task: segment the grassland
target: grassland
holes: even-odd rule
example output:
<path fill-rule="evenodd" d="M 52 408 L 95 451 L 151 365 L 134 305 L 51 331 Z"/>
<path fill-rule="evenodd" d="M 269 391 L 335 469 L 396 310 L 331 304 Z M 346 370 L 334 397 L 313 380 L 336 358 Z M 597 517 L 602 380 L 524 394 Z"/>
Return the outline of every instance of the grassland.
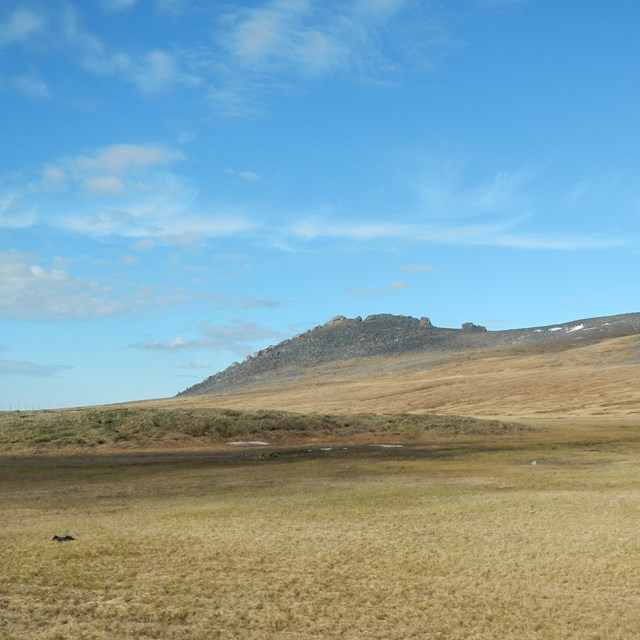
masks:
<path fill-rule="evenodd" d="M 311 640 L 341 638 L 347 640 L 623 640 L 637 638 L 640 627 L 640 397 L 637 336 L 559 350 L 526 348 L 468 353 L 437 362 L 372 359 L 312 369 L 289 384 L 249 389 L 227 396 L 184 398 L 73 410 L 0 413 L 0 517 L 4 527 L 0 560 L 0 640 L 91 640 L 157 638 L 172 640 Z M 269 445 L 234 447 L 229 441 L 265 441 Z M 73 541 L 56 543 L 53 535 L 72 535 Z"/>
<path fill-rule="evenodd" d="M 353 415 L 303 414 L 269 410 L 245 411 L 229 409 L 195 408 L 166 408 L 150 406 L 113 407 L 0 413 L 0 449 L 6 452 L 21 453 L 88 452 L 86 451 L 207 449 L 223 446 L 230 440 L 266 440 L 269 444 L 350 441 L 375 438 L 377 442 L 393 437 L 414 440 L 424 437 L 453 436 L 476 437 L 523 432 L 531 428 L 518 423 L 454 416 L 442 416 L 430 414 Z"/>
<path fill-rule="evenodd" d="M 426 431 L 406 437 L 404 448 L 370 446 L 389 441 L 388 433 L 350 433 L 351 445 L 326 447 L 319 441 L 262 448 L 136 452 L 123 449 L 51 455 L 5 455 L 0 461 L 0 517 L 3 523 L 3 548 L 0 557 L 0 639 L 90 640 L 121 638 L 212 639 L 483 639 L 635 639 L 640 625 L 640 431 L 635 420 L 540 421 L 535 430 L 506 429 L 468 434 Z M 77 540 L 56 544 L 50 537 L 69 534 Z"/>

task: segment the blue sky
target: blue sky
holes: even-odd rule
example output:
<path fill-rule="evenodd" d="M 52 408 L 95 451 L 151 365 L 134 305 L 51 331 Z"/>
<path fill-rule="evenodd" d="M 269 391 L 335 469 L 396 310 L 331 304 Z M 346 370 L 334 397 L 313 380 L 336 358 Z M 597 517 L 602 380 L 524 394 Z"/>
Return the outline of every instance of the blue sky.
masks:
<path fill-rule="evenodd" d="M 85 405 L 170 396 L 257 350 L 341 315 L 392 313 L 430 318 L 438 326 L 459 326 L 468 320 L 498 330 L 638 311 L 640 227 L 640 9 L 636 1 L 596 2 L 533 0 L 256 0 L 249 2 L 190 0 L 3 0 L 0 13 L 0 409 L 21 409 Z"/>

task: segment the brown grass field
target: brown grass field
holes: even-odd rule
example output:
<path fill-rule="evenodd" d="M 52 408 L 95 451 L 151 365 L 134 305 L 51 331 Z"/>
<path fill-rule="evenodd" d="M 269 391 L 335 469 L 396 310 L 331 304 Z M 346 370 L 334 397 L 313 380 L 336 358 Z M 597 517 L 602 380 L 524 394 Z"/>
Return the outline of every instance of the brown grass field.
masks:
<path fill-rule="evenodd" d="M 640 439 L 638 338 L 624 338 L 560 352 L 527 350 L 469 354 L 428 366 L 416 360 L 407 370 L 388 362 L 360 362 L 318 371 L 294 385 L 217 398 L 185 398 L 88 410 L 0 416 L 0 516 L 4 525 L 0 561 L 0 639 L 91 640 L 152 638 L 181 639 L 437 639 L 470 640 L 634 639 L 640 636 Z M 267 441 L 269 446 L 231 447 L 228 438 Z M 521 425 L 455 418 L 454 414 L 514 420 Z M 74 541 L 53 543 L 52 535 L 73 535 Z M 307 417 L 273 412 L 273 408 L 308 413 Z"/>

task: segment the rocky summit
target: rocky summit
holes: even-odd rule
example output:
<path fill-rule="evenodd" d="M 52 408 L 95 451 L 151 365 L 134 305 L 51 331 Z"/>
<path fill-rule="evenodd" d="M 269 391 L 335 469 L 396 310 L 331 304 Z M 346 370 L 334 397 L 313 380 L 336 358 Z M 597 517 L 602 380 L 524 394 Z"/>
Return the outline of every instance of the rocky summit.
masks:
<path fill-rule="evenodd" d="M 301 376 L 311 367 L 327 363 L 383 356 L 405 357 L 413 353 L 429 353 L 435 356 L 454 352 L 552 342 L 569 346 L 603 339 L 640 333 L 640 313 L 627 314 L 586 319 L 554 325 L 498 331 L 489 331 L 483 326 L 468 322 L 458 329 L 435 327 L 427 317 L 418 318 L 387 314 L 379 314 L 366 317 L 349 318 L 338 316 L 319 326 L 256 353 L 178 394 L 182 396 L 226 393 L 247 387 Z"/>

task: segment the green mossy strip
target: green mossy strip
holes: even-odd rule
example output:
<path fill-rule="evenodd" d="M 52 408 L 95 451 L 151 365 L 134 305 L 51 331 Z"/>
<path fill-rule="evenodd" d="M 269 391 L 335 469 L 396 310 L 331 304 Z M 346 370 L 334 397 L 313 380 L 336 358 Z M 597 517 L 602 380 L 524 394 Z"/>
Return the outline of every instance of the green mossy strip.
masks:
<path fill-rule="evenodd" d="M 4 450 L 34 447 L 38 448 L 120 446 L 124 448 L 152 448 L 156 446 L 215 443 L 231 439 L 302 439 L 333 436 L 340 437 L 365 433 L 384 435 L 414 436 L 426 433 L 447 435 L 494 436 L 528 430 L 525 425 L 464 417 L 421 414 L 365 415 L 298 414 L 280 411 L 242 411 L 226 409 L 167 409 L 143 407 L 116 407 L 27 412 L 7 412 L 0 414 L 0 447 Z"/>

